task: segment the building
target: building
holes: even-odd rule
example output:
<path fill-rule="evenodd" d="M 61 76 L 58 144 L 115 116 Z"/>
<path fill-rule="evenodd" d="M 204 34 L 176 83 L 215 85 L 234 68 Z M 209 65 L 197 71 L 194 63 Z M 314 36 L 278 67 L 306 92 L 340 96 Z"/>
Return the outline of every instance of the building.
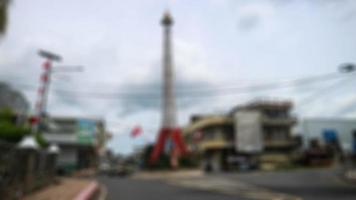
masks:
<path fill-rule="evenodd" d="M 46 126 L 43 135 L 49 144 L 57 144 L 60 148 L 60 153 L 58 157 L 58 165 L 59 169 L 69 172 L 74 170 L 95 167 L 97 167 L 99 160 L 99 153 L 105 146 L 107 135 L 104 122 L 99 119 L 80 118 L 68 117 L 51 117 L 46 120 Z"/>
<path fill-rule="evenodd" d="M 289 115 L 292 108 L 292 103 L 288 101 L 255 101 L 244 105 L 234 107 L 228 114 L 224 115 L 192 116 L 191 122 L 184 130 L 184 136 L 191 150 L 201 155 L 203 168 L 217 171 L 222 170 L 230 170 L 236 168 L 249 168 L 254 167 L 271 168 L 285 166 L 289 165 L 295 148 L 295 143 L 291 133 L 291 130 L 297 119 Z"/>
<path fill-rule="evenodd" d="M 234 146 L 235 135 L 235 131 L 232 118 L 228 116 L 220 115 L 215 115 L 197 116 L 198 115 L 191 117 L 191 122 L 183 131 L 184 137 L 189 149 L 196 154 L 200 155 L 202 162 L 202 167 L 207 170 L 212 170 L 217 171 L 224 170 L 228 170 L 229 166 L 227 162 L 227 158 L 232 155 L 235 155 L 236 153 Z"/>
<path fill-rule="evenodd" d="M 307 146 L 312 139 L 316 139 L 325 144 L 331 139 L 334 139 L 338 141 L 344 153 L 356 153 L 356 147 L 355 143 L 356 137 L 356 119 L 334 118 L 307 118 L 302 120 L 301 120 L 297 127 L 298 133 L 302 136 L 304 147 L 307 148 Z"/>
<path fill-rule="evenodd" d="M 268 168 L 278 166 L 288 166 L 291 162 L 291 158 L 293 158 L 295 146 L 296 146 L 295 141 L 292 135 L 292 128 L 297 122 L 296 118 L 290 115 L 290 112 L 293 106 L 291 102 L 287 101 L 256 101 L 243 106 L 237 107 L 232 110 L 231 114 L 236 116 L 240 112 L 255 112 L 259 113 L 259 118 L 256 122 L 261 132 L 260 134 L 261 144 L 261 150 L 259 156 L 259 160 L 262 168 Z M 241 135 L 241 131 L 244 129 L 238 129 L 237 135 Z M 236 142 L 241 145 L 246 141 L 240 141 Z M 236 117 L 234 118 L 238 120 L 235 122 L 238 126 L 239 121 Z"/>

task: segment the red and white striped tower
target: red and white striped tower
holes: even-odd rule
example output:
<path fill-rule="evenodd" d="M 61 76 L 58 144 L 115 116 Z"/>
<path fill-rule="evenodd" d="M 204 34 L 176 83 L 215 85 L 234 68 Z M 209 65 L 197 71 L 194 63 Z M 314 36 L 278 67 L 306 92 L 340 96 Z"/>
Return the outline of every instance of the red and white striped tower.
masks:
<path fill-rule="evenodd" d="M 38 94 L 37 101 L 35 105 L 35 114 L 31 120 L 33 133 L 37 133 L 38 131 L 38 127 L 42 116 L 45 112 L 47 101 L 48 90 L 49 88 L 51 70 L 52 64 L 50 60 L 46 60 L 42 65 L 43 69 L 43 72 L 40 77 L 40 86 L 38 90 Z"/>
<path fill-rule="evenodd" d="M 178 163 L 178 156 L 186 153 L 186 147 L 182 139 L 181 134 L 181 129 L 177 126 L 176 109 L 174 90 L 174 74 L 171 47 L 172 49 L 171 34 L 171 28 L 173 24 L 173 20 L 169 12 L 166 12 L 163 17 L 161 23 L 163 27 L 163 33 L 164 37 L 163 44 L 163 75 L 163 92 L 162 97 L 163 101 L 162 108 L 162 126 L 158 136 L 157 141 L 151 154 L 151 162 L 155 162 L 163 151 L 165 144 L 167 140 L 171 139 L 173 145 L 170 151 L 171 155 L 171 164 L 173 168 L 177 167 Z"/>
<path fill-rule="evenodd" d="M 31 118 L 32 130 L 33 133 L 37 133 L 39 130 L 39 125 L 44 114 L 45 114 L 47 105 L 49 88 L 50 84 L 51 77 L 52 71 L 52 61 L 59 61 L 61 60 L 60 56 L 54 54 L 46 51 L 40 50 L 38 54 L 46 59 L 44 63 L 42 64 L 43 70 L 43 72 L 40 77 L 40 86 L 38 90 L 38 94 L 37 101 L 35 105 L 35 115 Z"/>

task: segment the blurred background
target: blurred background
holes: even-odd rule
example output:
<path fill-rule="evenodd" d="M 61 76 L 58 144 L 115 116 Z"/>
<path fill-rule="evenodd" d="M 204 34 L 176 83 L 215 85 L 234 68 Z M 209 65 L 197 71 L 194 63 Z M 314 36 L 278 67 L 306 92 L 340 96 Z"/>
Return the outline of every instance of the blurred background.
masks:
<path fill-rule="evenodd" d="M 356 2 L 349 0 L 251 0 L 217 0 L 95 1 L 0 0 L 0 173 L 0 195 L 8 198 L 53 199 L 54 193 L 46 192 L 48 183 L 56 183 L 59 188 L 78 188 L 68 192 L 68 199 L 73 198 L 93 182 L 92 198 L 131 199 L 143 199 L 163 187 L 162 192 L 149 198 L 198 199 L 351 199 L 355 198 L 354 183 L 356 179 L 355 163 L 356 147 L 356 79 L 354 70 L 356 66 Z M 213 188 L 216 193 L 189 193 L 185 189 L 209 191 Z M 45 193 L 46 197 L 34 196 L 36 190 Z M 169 120 L 173 126 L 166 126 L 167 116 Z"/>

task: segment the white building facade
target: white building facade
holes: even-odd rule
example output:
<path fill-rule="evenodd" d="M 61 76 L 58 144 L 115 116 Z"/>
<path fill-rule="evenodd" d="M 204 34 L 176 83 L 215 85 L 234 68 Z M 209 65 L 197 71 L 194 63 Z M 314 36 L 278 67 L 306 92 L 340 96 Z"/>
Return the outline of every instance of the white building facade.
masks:
<path fill-rule="evenodd" d="M 311 139 L 317 139 L 322 142 L 325 142 L 325 132 L 331 132 L 335 133 L 339 141 L 341 146 L 345 153 L 349 153 L 353 151 L 354 145 L 354 135 L 356 135 L 356 119 L 331 118 L 307 118 L 300 121 L 298 125 L 298 133 L 302 135 L 304 147 L 306 147 Z"/>

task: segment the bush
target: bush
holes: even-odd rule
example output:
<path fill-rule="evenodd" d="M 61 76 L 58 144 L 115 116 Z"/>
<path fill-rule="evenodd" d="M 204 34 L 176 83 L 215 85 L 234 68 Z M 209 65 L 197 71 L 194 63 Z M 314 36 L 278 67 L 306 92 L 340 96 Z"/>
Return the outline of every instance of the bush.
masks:
<path fill-rule="evenodd" d="M 154 147 L 153 145 L 148 145 L 145 149 L 144 151 L 142 161 L 143 159 L 143 168 L 151 170 L 156 170 L 169 169 L 170 167 L 170 161 L 169 156 L 165 155 L 166 154 L 161 154 L 157 161 L 154 164 L 150 163 L 150 156 L 152 151 Z"/>
<path fill-rule="evenodd" d="M 29 133 L 30 133 L 30 130 L 28 128 L 16 126 L 15 124 L 16 120 L 15 116 L 11 110 L 9 109 L 4 109 L 0 111 L 0 139 L 4 140 L 8 142 L 15 142 L 13 143 L 19 142 L 22 138 L 24 136 Z"/>
<path fill-rule="evenodd" d="M 16 126 L 16 118 L 12 111 L 9 109 L 4 109 L 0 111 L 0 139 L 5 141 L 7 142 L 16 143 L 20 142 L 23 137 L 30 134 L 31 132 L 29 128 L 24 126 Z M 46 141 L 41 134 L 37 133 L 35 136 L 37 143 L 42 147 L 48 146 Z"/>
<path fill-rule="evenodd" d="M 38 133 L 36 133 L 35 136 L 35 138 L 37 142 L 39 145 L 39 146 L 43 147 L 47 147 L 48 145 L 48 143 L 45 139 L 42 134 Z"/>
<path fill-rule="evenodd" d="M 10 142 L 19 142 L 25 135 L 29 133 L 29 130 L 25 128 L 19 127 L 17 127 L 11 123 L 7 121 L 0 121 L 0 139 Z"/>

